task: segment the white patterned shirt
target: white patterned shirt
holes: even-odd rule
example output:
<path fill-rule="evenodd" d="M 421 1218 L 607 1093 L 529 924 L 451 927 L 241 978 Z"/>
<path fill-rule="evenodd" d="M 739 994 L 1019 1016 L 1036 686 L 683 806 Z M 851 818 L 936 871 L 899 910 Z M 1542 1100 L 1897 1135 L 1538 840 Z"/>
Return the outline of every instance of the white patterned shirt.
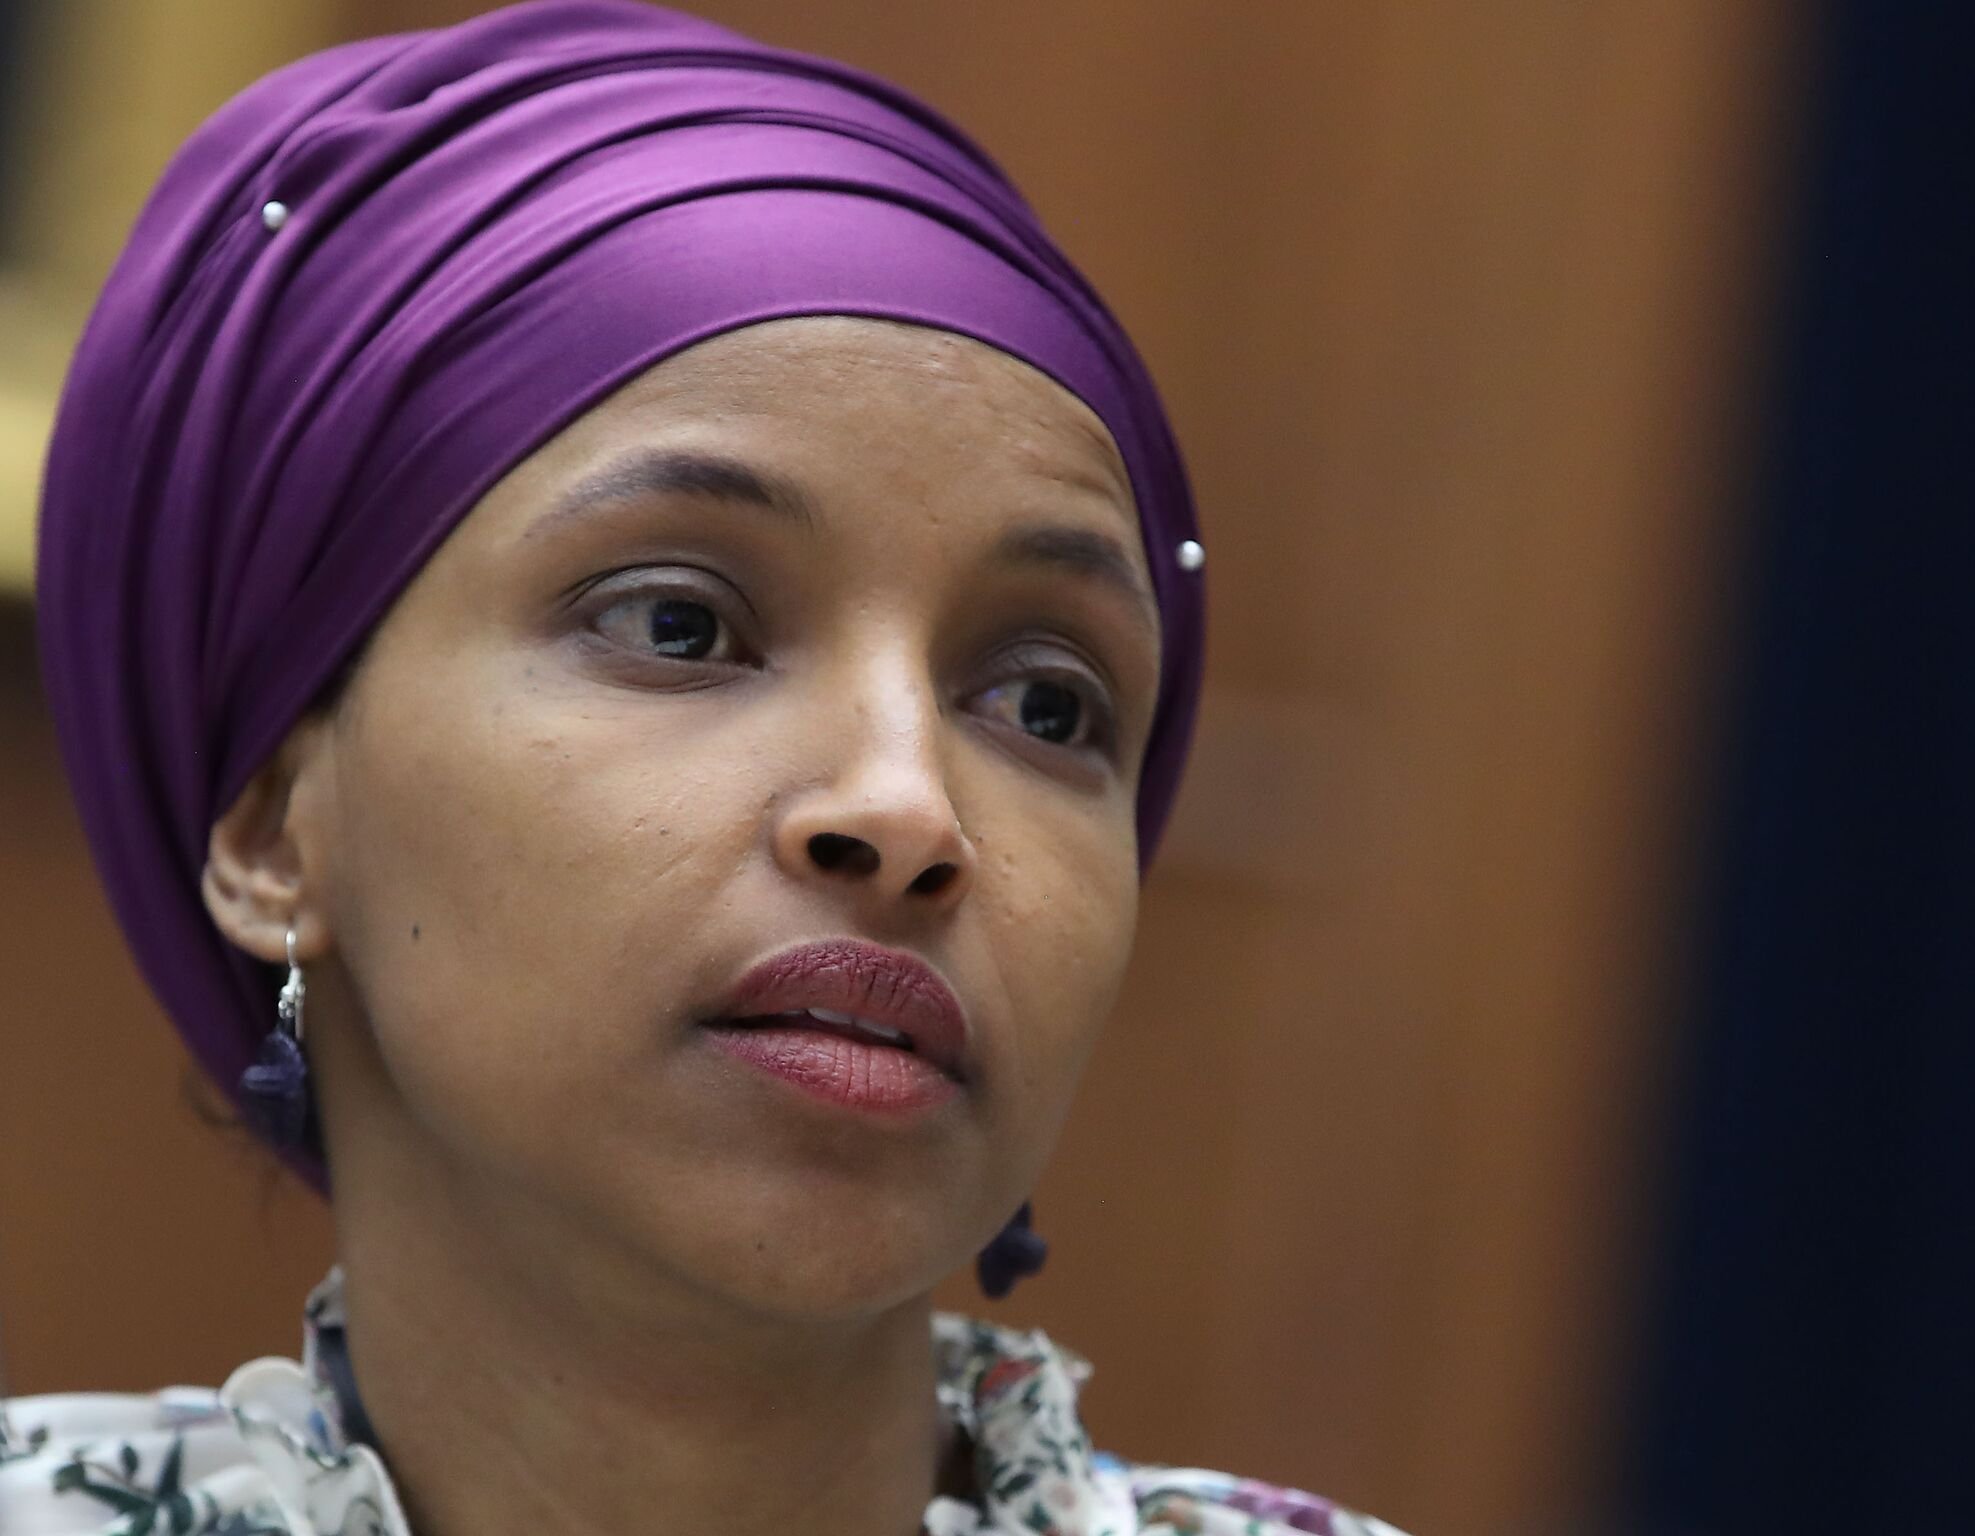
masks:
<path fill-rule="evenodd" d="M 172 1387 L 152 1394 L 76 1393 L 0 1400 L 0 1532 L 7 1536 L 413 1536 L 383 1457 L 347 1429 L 335 1379 L 344 1329 L 340 1269 L 332 1269 L 307 1300 L 302 1361 L 269 1356 L 240 1365 L 219 1388 Z M 1017 1330 L 952 1313 L 933 1314 L 941 1417 L 972 1444 L 976 1498 L 934 1497 L 922 1518 L 922 1536 L 1398 1536 L 1391 1527 L 1309 1494 L 1215 1472 L 1130 1462 L 1093 1450 L 1077 1413 L 1077 1393 L 1092 1371 L 1087 1361 L 1038 1332 Z"/>

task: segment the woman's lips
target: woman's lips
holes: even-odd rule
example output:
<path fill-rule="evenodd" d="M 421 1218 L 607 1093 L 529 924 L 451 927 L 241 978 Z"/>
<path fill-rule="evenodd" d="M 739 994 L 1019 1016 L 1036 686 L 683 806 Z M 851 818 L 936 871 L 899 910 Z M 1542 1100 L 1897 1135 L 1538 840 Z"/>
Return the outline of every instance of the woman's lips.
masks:
<path fill-rule="evenodd" d="M 967 1078 L 969 1035 L 965 1014 L 949 986 L 928 964 L 906 953 L 851 939 L 836 939 L 784 949 L 750 969 L 704 1029 L 717 1047 L 834 1102 L 877 1111 L 924 1108 L 951 1098 Z"/>
<path fill-rule="evenodd" d="M 759 1022 L 712 1023 L 704 1031 L 717 1048 L 821 1097 L 847 1106 L 876 1111 L 910 1111 L 942 1104 L 960 1092 L 960 1084 L 925 1058 L 902 1048 L 824 1031 L 818 1027 L 768 1020 Z"/>

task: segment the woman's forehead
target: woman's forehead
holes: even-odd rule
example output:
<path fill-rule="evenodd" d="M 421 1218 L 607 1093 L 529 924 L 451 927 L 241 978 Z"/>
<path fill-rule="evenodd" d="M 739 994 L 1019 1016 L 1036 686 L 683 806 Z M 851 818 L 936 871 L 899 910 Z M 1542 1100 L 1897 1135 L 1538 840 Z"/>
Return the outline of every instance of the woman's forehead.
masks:
<path fill-rule="evenodd" d="M 1107 427 L 1089 406 L 1042 370 L 973 338 L 929 327 L 851 316 L 781 318 L 722 333 L 657 362 L 572 423 L 513 472 L 510 488 L 533 500 L 580 479 L 593 479 L 626 454 L 662 447 L 762 454 L 767 475 L 834 469 L 852 476 L 883 458 L 910 460 L 935 478 L 943 469 L 1050 480 L 1082 498 L 1103 498 L 1136 533 L 1137 515 L 1125 463 Z"/>

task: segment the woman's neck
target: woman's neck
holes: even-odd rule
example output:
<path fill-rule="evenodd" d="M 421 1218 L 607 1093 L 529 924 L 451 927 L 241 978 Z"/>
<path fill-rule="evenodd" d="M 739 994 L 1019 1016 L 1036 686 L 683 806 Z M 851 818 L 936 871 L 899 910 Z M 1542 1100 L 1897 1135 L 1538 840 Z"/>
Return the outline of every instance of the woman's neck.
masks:
<path fill-rule="evenodd" d="M 336 1203 L 351 1362 L 372 1427 L 416 1536 L 618 1536 L 686 1530 L 708 1536 L 914 1536 L 933 1492 L 967 1493 L 966 1448 L 943 1433 L 937 1406 L 927 1297 L 855 1323 L 812 1324 L 743 1313 L 683 1286 L 660 1283 L 627 1257 L 601 1256 L 573 1241 L 544 1247 L 545 1233 L 508 1205 L 498 1221 L 476 1221 L 471 1200 L 404 1198 Z"/>

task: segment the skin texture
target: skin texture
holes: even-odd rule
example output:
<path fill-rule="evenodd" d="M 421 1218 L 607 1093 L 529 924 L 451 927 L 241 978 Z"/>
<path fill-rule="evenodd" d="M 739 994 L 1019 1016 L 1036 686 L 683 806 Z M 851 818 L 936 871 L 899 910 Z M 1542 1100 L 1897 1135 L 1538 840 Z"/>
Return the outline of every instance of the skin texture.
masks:
<path fill-rule="evenodd" d="M 337 702 L 303 721 L 214 829 L 204 889 L 231 940 L 272 961 L 294 927 L 310 988 L 307 1042 L 329 1154 L 356 1376 L 420 1536 L 642 1530 L 907 1536 L 936 1486 L 961 1490 L 966 1449 L 938 1442 L 927 1328 L 931 1286 L 970 1260 L 1034 1187 L 1122 977 L 1137 911 L 1134 793 L 1159 678 L 1158 640 L 1130 490 L 1114 444 L 1089 408 L 1037 371 L 971 339 L 887 322 L 825 316 L 772 322 L 720 336 L 656 365 L 513 469 L 461 523 L 380 624 Z M 713 1049 L 700 1026 L 752 964 L 789 945 L 838 935 L 909 950 L 947 979 L 969 1016 L 968 1080 L 946 1104 L 900 1119 L 828 1104 Z M 624 467 L 657 453 L 742 466 L 800 508 L 760 506 L 703 468 L 656 490 Z M 819 832 L 858 839 L 876 856 L 825 869 L 811 853 Z M 654 648 L 654 615 L 686 620 L 699 658 Z"/>

